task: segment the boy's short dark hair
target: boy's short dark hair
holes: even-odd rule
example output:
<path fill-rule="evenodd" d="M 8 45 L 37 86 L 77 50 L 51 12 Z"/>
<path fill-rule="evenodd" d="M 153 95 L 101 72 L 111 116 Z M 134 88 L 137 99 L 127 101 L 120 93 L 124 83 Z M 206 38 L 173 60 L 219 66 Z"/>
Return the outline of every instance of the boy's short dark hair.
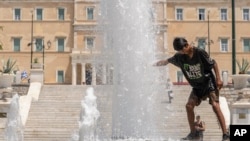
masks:
<path fill-rule="evenodd" d="M 181 37 L 176 37 L 173 42 L 174 49 L 177 51 L 179 51 L 183 49 L 187 44 L 188 46 L 188 43 L 186 39 Z"/>

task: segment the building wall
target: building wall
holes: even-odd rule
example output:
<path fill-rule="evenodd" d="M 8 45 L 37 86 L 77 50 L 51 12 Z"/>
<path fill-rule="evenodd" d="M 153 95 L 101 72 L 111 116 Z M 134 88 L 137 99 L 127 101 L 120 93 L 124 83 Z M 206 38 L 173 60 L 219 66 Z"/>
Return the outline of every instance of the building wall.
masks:
<path fill-rule="evenodd" d="M 56 70 L 63 70 L 65 74 L 65 83 L 71 83 L 71 62 L 69 53 L 70 53 L 73 46 L 73 27 L 72 27 L 74 16 L 74 6 L 72 0 L 58 1 L 47 0 L 41 1 L 33 1 L 19 0 L 17 1 L 0 1 L 0 25 L 3 26 L 3 31 L 1 31 L 0 38 L 3 45 L 3 49 L 0 53 L 0 59 L 6 59 L 10 57 L 17 60 L 18 69 L 21 71 L 27 70 L 25 71 L 30 72 L 31 56 L 31 46 L 27 46 L 31 41 L 31 35 L 32 31 L 31 27 L 32 23 L 32 10 L 33 12 L 33 38 L 43 38 L 45 45 L 45 55 L 44 59 L 45 63 L 44 67 L 45 71 L 45 83 L 56 83 Z M 65 38 L 65 47 L 64 52 L 57 52 L 57 38 Z M 13 52 L 13 38 L 21 38 L 21 43 L 20 52 Z M 36 8 L 43 8 L 43 21 L 36 21 Z M 58 20 L 57 8 L 64 8 L 65 10 L 64 20 L 62 21 Z M 21 16 L 19 21 L 14 21 L 14 12 L 13 12 L 15 8 L 21 8 Z M 42 63 L 43 61 L 43 53 L 34 51 L 33 56 L 32 63 L 34 58 L 38 58 L 39 62 Z M 46 43 L 49 41 L 51 42 L 51 46 L 49 49 Z M 35 45 L 32 46 L 35 48 Z"/>
<path fill-rule="evenodd" d="M 18 66 L 21 71 L 25 70 L 29 73 L 31 61 L 31 47 L 26 45 L 31 42 L 31 11 L 34 11 L 33 34 L 34 38 L 38 37 L 44 39 L 45 45 L 45 83 L 57 83 L 57 77 L 56 72 L 62 69 L 65 73 L 65 78 L 64 83 L 72 83 L 72 63 L 77 63 L 77 83 L 81 84 L 81 63 L 87 63 L 91 62 L 91 56 L 95 56 L 105 45 L 104 36 L 101 30 L 97 28 L 98 17 L 100 6 L 100 1 L 96 0 L 45 0 L 41 1 L 29 0 L 0 0 L 0 26 L 4 27 L 3 31 L 0 31 L 0 38 L 4 49 L 0 51 L 0 59 L 11 57 L 18 60 Z M 209 38 L 214 42 L 210 44 L 210 53 L 211 57 L 217 60 L 221 71 L 228 71 L 231 76 L 232 72 L 232 31 L 231 0 L 153 0 L 153 7 L 152 11 L 153 21 L 157 27 L 156 36 L 157 44 L 156 51 L 160 58 L 167 58 L 175 53 L 172 47 L 172 42 L 174 38 L 180 36 L 186 38 L 196 46 L 198 37 L 208 39 L 208 28 L 210 33 Z M 249 25 L 249 21 L 242 21 L 242 9 L 250 7 L 250 1 L 239 0 L 235 0 L 236 36 L 236 58 L 240 59 L 244 57 L 250 60 L 249 52 L 244 52 L 242 44 L 243 38 L 250 38 Z M 21 52 L 13 52 L 12 38 L 21 37 Z M 169 65 L 169 75 L 172 81 L 176 82 L 178 68 Z M 65 38 L 65 48 L 64 52 L 57 52 L 57 38 Z M 223 53 L 220 49 L 220 38 L 228 38 L 228 51 Z M 94 37 L 95 41 L 93 50 L 87 49 L 85 41 L 86 37 Z M 14 8 L 21 8 L 21 21 L 13 21 L 13 12 Z M 43 20 L 37 22 L 34 10 L 36 8 L 43 8 Z M 206 17 L 204 21 L 199 21 L 197 12 L 199 8 L 205 8 L 206 12 Z M 57 19 L 58 7 L 65 8 L 65 20 L 61 21 Z M 227 8 L 227 12 L 228 20 L 224 21 L 220 20 L 220 8 Z M 94 19 L 88 21 L 86 9 L 90 7 L 94 8 Z M 183 20 L 180 21 L 176 20 L 176 8 L 183 8 Z M 33 58 L 37 57 L 42 63 L 42 53 L 33 52 Z M 47 41 L 51 41 L 51 46 L 49 49 L 46 45 Z M 209 27 L 207 17 L 208 11 L 209 9 Z M 205 49 L 209 52 L 207 44 Z"/>
<path fill-rule="evenodd" d="M 209 35 L 211 41 L 210 44 L 210 53 L 211 57 L 215 59 L 219 65 L 220 72 L 224 71 L 228 71 L 229 77 L 232 75 L 232 15 L 231 0 L 208 0 L 204 1 L 190 0 L 168 0 L 167 7 L 168 38 L 167 40 L 168 44 L 172 45 L 172 42 L 175 37 L 184 37 L 191 43 L 197 46 L 198 38 L 205 38 L 207 43 Z M 241 60 L 242 56 L 250 60 L 249 52 L 243 52 L 243 42 L 242 38 L 250 38 L 250 31 L 249 33 L 250 26 L 249 21 L 243 21 L 242 10 L 244 8 L 249 8 L 250 2 L 238 0 L 235 0 L 236 40 L 235 38 L 236 46 L 236 60 Z M 228 38 L 228 51 L 223 52 L 221 50 L 220 38 Z M 206 11 L 205 21 L 198 21 L 198 12 L 197 12 L 199 8 L 204 8 Z M 180 21 L 176 20 L 176 8 L 183 8 L 183 20 Z M 170 76 L 173 76 L 173 81 L 177 81 L 177 67 L 169 67 Z M 229 18 L 225 21 L 221 21 L 220 10 L 222 8 L 227 8 L 227 16 Z M 172 46 L 169 48 L 169 54 L 171 55 L 175 53 Z M 209 52 L 208 45 L 206 45 L 206 51 Z M 209 26 L 208 23 L 208 13 L 209 15 Z M 236 68 L 236 73 L 238 73 L 238 68 Z M 229 81 L 232 81 L 230 77 Z"/>

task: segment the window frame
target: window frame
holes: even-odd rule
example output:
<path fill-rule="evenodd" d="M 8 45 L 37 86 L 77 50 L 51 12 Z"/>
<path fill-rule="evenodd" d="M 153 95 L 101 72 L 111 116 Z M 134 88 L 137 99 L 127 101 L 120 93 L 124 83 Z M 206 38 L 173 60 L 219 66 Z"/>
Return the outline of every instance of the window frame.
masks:
<path fill-rule="evenodd" d="M 206 19 L 206 9 L 204 8 L 198 8 L 198 20 L 201 21 L 205 21 Z M 203 12 L 205 13 L 201 13 L 202 11 L 200 10 L 205 10 Z"/>
<path fill-rule="evenodd" d="M 176 20 L 179 21 L 183 21 L 183 15 L 184 11 L 183 8 L 176 8 L 175 10 Z M 182 11 L 177 11 L 180 10 Z"/>
<path fill-rule="evenodd" d="M 40 8 L 36 8 L 35 12 L 36 10 L 36 20 L 39 21 L 43 21 L 43 17 L 44 13 L 43 10 L 44 12 L 43 8 L 42 8 L 38 7 Z M 39 14 L 38 16 L 39 11 L 37 10 L 41 10 L 41 17 L 40 18 L 42 19 L 39 19 Z"/>
<path fill-rule="evenodd" d="M 197 47 L 205 50 L 208 48 L 206 48 L 207 46 L 206 47 L 207 43 L 206 41 L 208 39 L 204 37 L 199 37 L 198 39 L 197 37 Z M 201 43 L 200 45 L 201 41 L 202 40 L 203 40 L 203 44 L 204 48 L 202 48 L 200 47 Z"/>
<path fill-rule="evenodd" d="M 246 37 L 248 38 L 243 38 L 242 41 L 242 48 L 243 52 L 250 52 L 250 37 Z M 245 40 L 248 40 L 248 50 L 245 50 Z"/>
<path fill-rule="evenodd" d="M 20 21 L 21 19 L 21 8 L 14 8 L 13 11 L 13 19 L 16 21 Z M 19 10 L 19 14 L 18 16 L 16 12 L 18 12 L 16 10 Z M 16 17 L 19 16 L 19 18 Z"/>
<path fill-rule="evenodd" d="M 56 38 L 57 52 L 65 52 L 65 44 L 66 38 L 64 37 L 58 37 Z M 59 47 L 60 45 L 59 44 L 60 40 L 63 40 L 63 49 L 62 51 Z"/>
<path fill-rule="evenodd" d="M 58 20 L 63 21 L 65 20 L 65 8 L 63 7 L 58 7 L 57 12 L 58 16 Z M 61 18 L 60 11 L 61 10 L 63 10 L 63 18 Z"/>
<path fill-rule="evenodd" d="M 33 51 L 38 52 L 42 52 L 43 50 L 43 40 L 45 40 L 41 37 L 37 37 L 36 39 L 35 37 L 35 50 Z"/>
<path fill-rule="evenodd" d="M 86 49 L 91 50 L 92 51 L 95 47 L 95 37 L 91 36 L 86 36 L 84 42 L 85 40 L 85 45 Z M 89 38 L 91 40 L 92 38 L 92 47 L 89 47 L 88 40 Z"/>
<path fill-rule="evenodd" d="M 220 38 L 220 51 L 223 52 L 228 52 L 229 50 L 229 39 L 227 38 Z M 222 41 L 227 41 L 225 42 Z"/>
<path fill-rule="evenodd" d="M 249 21 L 250 19 L 250 9 L 248 8 L 242 8 L 242 17 L 243 21 Z M 248 10 L 248 13 L 245 13 L 248 15 L 245 16 L 244 10 Z M 246 17 L 246 18 L 245 19 L 245 17 Z"/>
<path fill-rule="evenodd" d="M 228 9 L 226 8 L 221 8 L 220 11 L 220 17 L 221 21 L 227 21 L 228 19 Z M 226 11 L 223 11 L 224 10 Z M 224 12 L 225 12 L 225 13 L 224 14 Z"/>
<path fill-rule="evenodd" d="M 95 12 L 95 8 L 92 6 L 88 6 L 90 7 L 86 7 L 86 19 L 89 20 L 94 20 L 95 18 L 94 14 Z M 89 13 L 90 11 L 88 10 L 92 10 L 92 11 L 91 15 L 92 14 L 90 17 Z M 91 16 L 92 16 L 92 17 L 91 18 Z"/>
<path fill-rule="evenodd" d="M 65 71 L 60 69 L 61 70 L 57 70 L 56 73 L 56 82 L 59 83 L 64 83 L 65 81 Z M 59 82 L 59 72 L 62 72 L 63 74 L 62 78 L 62 82 Z"/>
<path fill-rule="evenodd" d="M 20 52 L 21 50 L 21 37 L 13 37 L 12 39 L 13 51 L 16 52 Z M 15 40 L 18 40 L 19 41 L 19 45 L 17 51 L 16 48 Z"/>

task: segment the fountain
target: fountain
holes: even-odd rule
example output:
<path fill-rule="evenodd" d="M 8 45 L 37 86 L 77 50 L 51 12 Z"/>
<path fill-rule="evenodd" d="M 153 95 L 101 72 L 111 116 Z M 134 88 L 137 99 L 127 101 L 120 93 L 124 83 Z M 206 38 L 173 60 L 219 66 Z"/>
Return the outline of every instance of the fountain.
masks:
<path fill-rule="evenodd" d="M 155 54 L 156 50 L 155 35 L 155 27 L 152 22 L 152 19 L 154 15 L 152 11 L 152 0 L 107 0 L 105 1 L 101 1 L 101 10 L 99 14 L 100 18 L 100 26 L 104 31 L 105 39 L 105 46 L 104 51 L 111 53 L 107 58 L 112 61 L 113 67 L 113 83 L 112 112 L 112 139 L 115 140 L 131 139 L 142 140 L 159 140 L 160 136 L 157 131 L 156 119 L 155 114 L 157 110 L 155 106 L 155 95 L 163 91 L 164 86 L 159 84 L 164 84 L 166 77 L 162 77 L 160 71 L 153 67 L 152 62 L 156 61 Z"/>
<path fill-rule="evenodd" d="M 93 87 L 90 87 L 86 90 L 87 94 L 84 99 L 81 103 L 82 107 L 82 110 L 80 116 L 80 122 L 79 141 L 98 141 L 98 137 L 96 133 L 96 124 L 98 117 L 99 119 L 100 114 L 98 110 L 97 109 L 96 96 L 94 95 L 94 91 Z"/>
<path fill-rule="evenodd" d="M 12 98 L 9 111 L 7 115 L 7 123 L 5 131 L 5 137 L 7 141 L 23 141 L 23 127 L 19 110 L 19 95 L 17 94 L 15 94 Z"/>

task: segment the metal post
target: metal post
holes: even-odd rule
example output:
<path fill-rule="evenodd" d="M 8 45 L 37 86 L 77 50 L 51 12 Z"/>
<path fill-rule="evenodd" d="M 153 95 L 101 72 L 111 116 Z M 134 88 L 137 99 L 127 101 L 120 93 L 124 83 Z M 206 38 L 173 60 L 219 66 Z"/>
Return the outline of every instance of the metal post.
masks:
<path fill-rule="evenodd" d="M 33 57 L 33 11 L 31 11 L 32 13 L 31 26 L 31 44 L 30 42 L 31 48 L 31 55 L 30 62 L 31 64 L 29 65 L 31 65 L 30 68 L 31 69 L 32 69 Z"/>
<path fill-rule="evenodd" d="M 208 21 L 208 53 L 210 57 L 210 27 L 209 14 L 209 10 L 208 13 L 207 17 Z"/>
<path fill-rule="evenodd" d="M 43 71 L 44 69 L 44 59 L 45 55 L 44 57 L 45 53 L 45 49 L 44 40 L 42 40 L 42 45 L 43 53 L 42 51 L 43 55 Z"/>
<path fill-rule="evenodd" d="M 234 0 L 230 1 L 232 2 L 232 74 L 235 74 L 236 72 L 236 60 L 235 45 L 235 2 Z"/>

